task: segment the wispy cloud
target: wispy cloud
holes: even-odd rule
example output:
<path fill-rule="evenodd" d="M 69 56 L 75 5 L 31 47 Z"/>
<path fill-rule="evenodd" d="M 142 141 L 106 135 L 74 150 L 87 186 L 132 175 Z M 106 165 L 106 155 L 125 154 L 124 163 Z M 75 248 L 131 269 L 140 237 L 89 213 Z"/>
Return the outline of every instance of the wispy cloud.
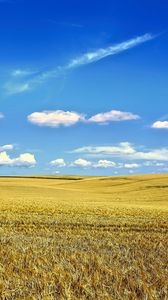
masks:
<path fill-rule="evenodd" d="M 8 150 L 13 150 L 14 149 L 14 145 L 10 144 L 8 144 L 0 146 L 0 152 L 2 152 Z"/>
<path fill-rule="evenodd" d="M 4 118 L 4 114 L 0 112 L 0 119 L 3 119 Z"/>
<path fill-rule="evenodd" d="M 67 69 L 71 69 L 77 67 L 99 61 L 100 60 L 108 56 L 110 56 L 115 55 L 132 48 L 138 46 L 138 45 L 146 42 L 154 38 L 155 36 L 148 33 L 147 34 L 140 36 L 137 37 L 123 42 L 106 48 L 102 48 L 95 51 L 86 53 L 83 55 L 70 61 L 70 62 L 66 67 Z"/>
<path fill-rule="evenodd" d="M 27 69 L 15 69 L 10 72 L 11 80 L 7 82 L 4 86 L 4 88 L 6 92 L 8 95 L 17 94 L 23 93 L 33 88 L 39 76 L 40 77 L 42 73 L 43 72 Z"/>
<path fill-rule="evenodd" d="M 30 84 L 29 82 L 19 83 L 15 82 L 17 83 L 13 82 L 9 82 L 7 83 L 6 83 L 4 87 L 8 95 L 18 94 L 28 91 L 30 88 Z"/>
<path fill-rule="evenodd" d="M 115 157 L 126 158 L 136 160 L 146 160 L 151 161 L 149 160 L 158 161 L 168 161 L 168 149 L 167 147 L 163 148 L 152 149 L 141 151 L 140 151 L 130 143 L 128 142 L 122 142 L 117 145 L 107 146 L 87 146 L 76 149 L 70 152 L 75 153 L 82 153 L 88 156 L 95 157 Z"/>
<path fill-rule="evenodd" d="M 73 150 L 72 153 L 81 153 L 88 154 L 92 156 L 114 156 L 127 155 L 131 155 L 135 153 L 135 149 L 133 147 L 131 143 L 127 142 L 122 142 L 117 145 L 105 146 L 86 146 L 78 148 Z"/>
<path fill-rule="evenodd" d="M 125 41 L 105 48 L 98 49 L 94 51 L 85 53 L 80 56 L 74 58 L 70 60 L 66 65 L 58 66 L 54 69 L 44 72 L 40 72 L 37 74 L 32 74 L 31 79 L 26 80 L 23 82 L 15 82 L 11 81 L 7 83 L 4 87 L 7 93 L 11 94 L 15 94 L 25 92 L 33 88 L 51 78 L 54 78 L 62 75 L 69 71 L 79 67 L 100 61 L 106 57 L 115 55 L 128 50 L 153 39 L 157 36 L 147 33 L 145 34 Z M 19 70 L 15 70 L 14 74 L 18 76 L 22 74 L 23 76 L 23 71 Z"/>
<path fill-rule="evenodd" d="M 11 76 L 16 77 L 25 77 L 33 75 L 38 73 L 39 72 L 27 69 L 14 69 L 16 70 L 12 70 L 11 75 Z"/>

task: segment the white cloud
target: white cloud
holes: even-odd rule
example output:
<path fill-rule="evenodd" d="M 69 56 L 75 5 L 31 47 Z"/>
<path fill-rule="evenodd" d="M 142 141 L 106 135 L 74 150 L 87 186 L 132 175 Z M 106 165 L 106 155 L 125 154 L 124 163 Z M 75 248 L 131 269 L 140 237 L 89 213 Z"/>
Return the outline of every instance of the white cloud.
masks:
<path fill-rule="evenodd" d="M 83 167 L 91 167 L 92 163 L 90 161 L 80 158 L 76 160 L 70 165 L 74 166 Z"/>
<path fill-rule="evenodd" d="M 141 160 L 160 160 L 167 161 L 168 159 L 168 148 L 162 148 L 158 149 L 154 149 L 150 151 L 142 152 L 143 151 L 139 152 L 137 151 L 133 156 L 134 159 Z"/>
<path fill-rule="evenodd" d="M 71 62 L 67 65 L 67 69 L 71 69 L 77 67 L 95 62 L 100 60 L 108 56 L 116 55 L 117 54 L 127 50 L 145 42 L 146 42 L 154 38 L 154 36 L 148 33 L 143 35 L 123 42 L 106 48 L 102 48 L 95 51 L 86 53 L 70 61 Z"/>
<path fill-rule="evenodd" d="M 138 115 L 133 114 L 130 112 L 124 112 L 116 110 L 111 110 L 111 111 L 103 113 L 100 113 L 95 115 L 88 119 L 88 122 L 102 123 L 106 123 L 112 121 L 121 121 L 132 120 L 136 120 L 140 118 Z"/>
<path fill-rule="evenodd" d="M 111 168 L 116 169 L 133 169 L 147 167 L 167 167 L 167 163 L 163 162 L 155 161 L 144 161 L 143 163 L 129 162 L 115 162 L 111 160 L 103 159 L 97 160 L 99 161 L 92 160 L 88 160 L 84 158 L 79 158 L 71 162 L 64 162 L 66 161 L 62 158 L 59 158 L 50 162 L 50 165 L 54 167 L 64 167 L 69 168 L 73 167 L 99 169 L 99 168 L 103 169 L 107 169 Z M 134 158 L 129 157 L 128 158 L 132 160 Z M 127 157 L 123 156 L 122 159 Z"/>
<path fill-rule="evenodd" d="M 36 73 L 37 73 L 37 72 L 26 69 L 16 69 L 12 71 L 11 74 L 13 77 L 24 77 L 32 75 Z"/>
<path fill-rule="evenodd" d="M 123 142 L 121 143 L 120 143 L 116 146 L 89 146 L 78 148 L 72 151 L 72 153 L 82 153 L 95 157 L 119 157 L 137 160 L 154 160 L 167 161 L 168 159 L 168 148 L 161 148 L 149 150 L 142 151 L 138 151 L 131 143 L 127 142 Z"/>
<path fill-rule="evenodd" d="M 160 129 L 168 129 L 168 121 L 157 121 L 153 123 L 151 127 L 153 128 Z"/>
<path fill-rule="evenodd" d="M 85 114 L 80 113 L 71 111 L 55 110 L 57 111 L 52 111 L 34 112 L 27 117 L 29 122 L 30 122 L 36 125 L 41 126 L 58 127 L 61 125 L 66 126 L 70 126 L 76 124 L 74 123 L 83 122 L 88 123 L 92 122 L 101 123 L 107 123 L 107 121 L 114 121 L 135 120 L 140 118 L 140 117 L 129 112 L 124 112 L 112 110 L 112 111 L 104 113 L 101 113 L 91 117 L 91 118 L 87 119 Z"/>
<path fill-rule="evenodd" d="M 4 118 L 4 114 L 0 112 L 0 119 Z"/>
<path fill-rule="evenodd" d="M 52 160 L 50 163 L 50 165 L 51 165 L 55 167 L 65 167 L 66 165 L 66 164 L 63 158 L 59 158 L 55 160 Z"/>
<path fill-rule="evenodd" d="M 126 163 L 114 162 L 110 160 L 100 160 L 92 166 L 95 166 L 93 167 L 100 168 L 137 168 L 141 166 L 140 164 L 132 163 Z"/>
<path fill-rule="evenodd" d="M 112 168 L 117 167 L 117 164 L 115 162 L 107 160 L 99 160 L 98 162 L 94 164 L 94 167 L 97 168 Z"/>
<path fill-rule="evenodd" d="M 104 159 L 96 161 L 90 161 L 83 158 L 79 158 L 75 160 L 72 162 L 66 163 L 64 159 L 63 158 L 59 158 L 50 162 L 50 165 L 56 167 L 73 167 L 90 168 L 120 168 L 118 169 L 125 168 L 129 168 L 127 169 L 133 168 L 137 168 L 141 166 L 140 164 L 134 163 L 128 163 L 112 162 L 114 161 Z"/>
<path fill-rule="evenodd" d="M 55 111 L 51 111 L 35 112 L 29 115 L 28 117 L 28 121 L 39 126 L 60 127 L 59 126 L 63 125 L 64 126 L 69 126 L 73 125 L 78 122 L 84 120 L 84 115 L 79 113 L 70 111 L 57 110 Z"/>
<path fill-rule="evenodd" d="M 100 168 L 129 168 L 127 169 L 133 168 L 137 168 L 141 166 L 140 164 L 132 163 L 126 163 L 114 162 L 110 160 L 100 160 L 92 166 L 95 166 L 93 167 Z"/>
<path fill-rule="evenodd" d="M 22 154 L 18 157 L 14 158 L 10 158 L 10 157 L 5 151 L 0 153 L 0 166 L 23 167 L 31 167 L 36 165 L 36 160 L 33 154 L 27 153 Z"/>
<path fill-rule="evenodd" d="M 17 83 L 10 82 L 6 84 L 5 88 L 8 93 L 9 94 L 13 94 L 25 92 L 39 84 L 41 84 L 47 80 L 51 78 L 54 78 L 59 76 L 63 74 L 69 70 L 71 70 L 78 67 L 95 62 L 96 62 L 108 56 L 110 56 L 115 55 L 137 46 L 141 44 L 156 38 L 157 37 L 149 33 L 145 34 L 128 40 L 105 48 L 98 49 L 92 52 L 88 52 L 80 56 L 73 59 L 67 64 L 62 66 L 58 66 L 54 69 L 48 71 L 42 72 L 38 72 L 38 74 L 32 74 L 33 76 L 25 82 Z M 23 77 L 23 76 L 26 71 L 27 70 L 23 70 L 17 69 L 14 73 L 12 77 L 19 77 L 19 76 Z"/>
<path fill-rule="evenodd" d="M 0 147 L 0 152 L 8 150 L 13 150 L 14 146 L 15 145 L 10 144 L 5 145 L 1 146 Z"/>
<path fill-rule="evenodd" d="M 16 83 L 8 82 L 4 87 L 8 95 L 17 94 L 25 92 L 29 90 L 30 88 L 30 84 L 28 82 L 20 83 Z"/>
<path fill-rule="evenodd" d="M 143 163 L 144 166 L 149 167 L 158 167 L 165 166 L 165 163 L 163 163 L 155 161 L 147 161 Z"/>
<path fill-rule="evenodd" d="M 119 145 L 115 146 L 89 146 L 78 148 L 72 151 L 74 153 L 83 153 L 95 155 L 95 156 L 100 154 L 100 155 L 104 156 L 103 155 L 111 156 L 109 155 L 127 155 L 131 154 L 135 152 L 135 150 L 129 142 L 121 142 L 123 143 L 119 143 Z"/>
<path fill-rule="evenodd" d="M 25 167 L 31 167 L 36 165 L 36 160 L 33 154 L 29 153 L 20 154 L 19 156 L 15 158 L 11 158 L 7 153 L 7 151 L 12 150 L 14 149 L 14 145 L 10 144 L 8 144 L 0 146 L 0 166 L 8 166 Z"/>
<path fill-rule="evenodd" d="M 132 163 L 127 163 L 122 165 L 124 166 L 122 167 L 127 168 L 137 168 L 141 166 L 140 164 Z"/>

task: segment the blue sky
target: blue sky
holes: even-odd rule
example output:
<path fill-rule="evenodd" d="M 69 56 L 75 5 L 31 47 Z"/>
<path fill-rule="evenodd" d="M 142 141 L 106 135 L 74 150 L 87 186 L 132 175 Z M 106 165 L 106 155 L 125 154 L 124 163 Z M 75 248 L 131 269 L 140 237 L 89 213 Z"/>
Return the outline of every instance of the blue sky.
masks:
<path fill-rule="evenodd" d="M 168 172 L 168 46 L 168 2 L 164 1 L 103 0 L 91 1 L 63 0 L 61 1 L 0 0 L 0 36 L 1 40 L 0 59 L 0 175 L 47 174 L 111 175 L 146 173 L 164 173 Z"/>

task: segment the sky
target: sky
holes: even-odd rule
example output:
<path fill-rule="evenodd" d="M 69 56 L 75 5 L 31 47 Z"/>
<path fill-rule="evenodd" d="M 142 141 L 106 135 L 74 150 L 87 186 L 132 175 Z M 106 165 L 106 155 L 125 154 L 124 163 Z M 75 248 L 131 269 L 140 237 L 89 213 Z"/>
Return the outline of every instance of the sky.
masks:
<path fill-rule="evenodd" d="M 168 173 L 168 17 L 168 2 L 164 0 L 136 0 L 92 0 L 60 0 L 0 0 L 0 37 L 1 41 L 0 54 L 0 175 L 58 174 L 91 175 L 113 175 L 155 173 Z"/>

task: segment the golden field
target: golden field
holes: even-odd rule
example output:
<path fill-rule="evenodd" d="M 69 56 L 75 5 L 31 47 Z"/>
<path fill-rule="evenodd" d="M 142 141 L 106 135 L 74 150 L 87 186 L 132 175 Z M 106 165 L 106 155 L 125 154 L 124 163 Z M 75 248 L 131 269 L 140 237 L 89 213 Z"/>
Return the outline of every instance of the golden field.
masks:
<path fill-rule="evenodd" d="M 115 300 L 139 299 L 150 300 L 157 299 L 168 300 L 168 175 L 141 175 L 137 176 L 107 177 L 80 177 L 52 176 L 0 178 L 0 300 L 23 299 L 29 300 L 38 299 L 46 300 L 57 299 L 80 299 Z"/>

